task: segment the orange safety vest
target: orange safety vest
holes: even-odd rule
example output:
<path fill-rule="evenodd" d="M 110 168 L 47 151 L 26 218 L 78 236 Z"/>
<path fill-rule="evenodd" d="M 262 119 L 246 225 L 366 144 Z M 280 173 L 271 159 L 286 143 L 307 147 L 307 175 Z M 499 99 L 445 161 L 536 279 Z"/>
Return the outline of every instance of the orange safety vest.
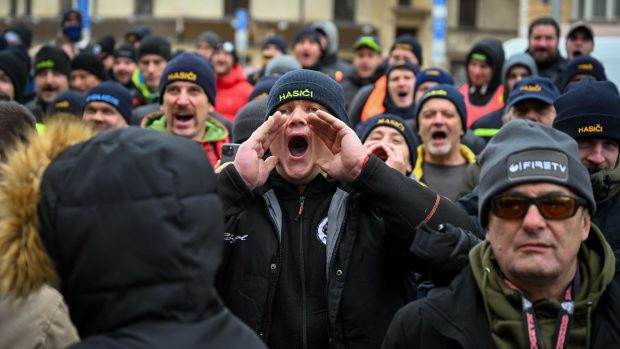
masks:
<path fill-rule="evenodd" d="M 459 92 L 463 95 L 466 107 L 467 115 L 467 129 L 477 120 L 481 117 L 497 110 L 501 109 L 504 105 L 503 97 L 504 95 L 504 85 L 499 85 L 496 89 L 492 97 L 486 105 L 480 106 L 474 105 L 470 103 L 469 98 L 469 92 L 468 94 L 469 86 L 467 82 L 459 88 Z"/>
<path fill-rule="evenodd" d="M 384 113 L 386 110 L 384 103 L 385 98 L 387 91 L 387 79 L 386 75 L 383 75 L 375 82 L 374 87 L 364 105 L 360 118 L 360 124 L 373 116 Z"/>

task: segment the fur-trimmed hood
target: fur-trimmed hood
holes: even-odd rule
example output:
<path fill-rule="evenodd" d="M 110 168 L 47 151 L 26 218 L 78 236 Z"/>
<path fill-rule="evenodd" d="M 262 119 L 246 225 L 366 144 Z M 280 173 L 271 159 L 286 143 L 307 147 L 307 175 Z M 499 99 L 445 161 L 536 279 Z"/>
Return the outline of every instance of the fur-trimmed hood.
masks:
<path fill-rule="evenodd" d="M 91 127 L 80 120 L 69 117 L 50 118 L 44 135 L 38 135 L 34 129 L 28 136 L 28 144 L 20 144 L 7 155 L 7 163 L 0 164 L 0 292 L 22 297 L 27 295 L 46 284 L 56 286 L 58 282 L 57 273 L 42 243 L 39 233 L 39 223 L 37 215 L 37 206 L 40 196 L 40 186 L 42 175 L 52 160 L 69 146 L 91 138 L 95 133 Z"/>

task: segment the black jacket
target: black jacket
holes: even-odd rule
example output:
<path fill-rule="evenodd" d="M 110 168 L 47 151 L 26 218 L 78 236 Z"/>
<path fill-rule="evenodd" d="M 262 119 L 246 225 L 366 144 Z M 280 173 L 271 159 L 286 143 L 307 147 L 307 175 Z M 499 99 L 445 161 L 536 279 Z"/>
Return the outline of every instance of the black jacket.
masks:
<path fill-rule="evenodd" d="M 452 283 L 448 289 L 407 305 L 396 314 L 383 342 L 382 349 L 411 348 L 494 348 L 483 300 L 469 264 Z M 591 339 L 590 348 L 616 348 L 620 346 L 620 275 L 616 264 L 616 272 L 613 280 L 607 287 L 591 316 Z M 590 235 L 594 234 L 591 230 Z"/>
<path fill-rule="evenodd" d="M 620 194 L 617 195 L 604 202 L 600 203 L 597 202 L 597 208 L 594 215 L 592 217 L 592 221 L 602 232 L 615 254 L 616 258 L 620 259 Z"/>
<path fill-rule="evenodd" d="M 46 170 L 41 186 L 42 197 L 38 207 L 42 238 L 61 280 L 60 289 L 68 304 L 71 316 L 83 341 L 74 348 L 263 348 L 261 340 L 224 307 L 213 285 L 222 252 L 221 241 L 223 226 L 221 204 L 216 191 L 216 180 L 211 167 L 200 146 L 187 139 L 133 127 L 103 132 L 94 138 L 67 149 L 56 158 Z"/>
<path fill-rule="evenodd" d="M 448 221 L 458 226 L 471 227 L 472 222 L 461 209 L 412 180 L 391 169 L 376 157 L 372 156 L 357 179 L 348 187 L 341 185 L 335 188 L 329 204 L 326 244 L 326 277 L 325 294 L 327 298 L 327 312 L 325 320 L 329 336 L 329 348 L 377 348 L 381 343 L 389 322 L 398 308 L 404 304 L 406 275 L 416 264 L 408 250 L 414 237 L 415 229 L 429 214 L 435 204 L 436 212 L 430 214 L 429 224 L 434 225 Z M 250 192 L 233 166 L 228 166 L 220 175 L 220 192 L 223 198 L 227 228 L 225 258 L 218 276 L 218 290 L 229 308 L 268 342 L 270 323 L 274 317 L 285 315 L 272 312 L 280 275 L 282 253 L 281 235 L 288 233 L 282 229 L 288 223 L 282 221 L 284 208 L 276 197 L 273 182 L 269 181 L 262 187 Z"/>

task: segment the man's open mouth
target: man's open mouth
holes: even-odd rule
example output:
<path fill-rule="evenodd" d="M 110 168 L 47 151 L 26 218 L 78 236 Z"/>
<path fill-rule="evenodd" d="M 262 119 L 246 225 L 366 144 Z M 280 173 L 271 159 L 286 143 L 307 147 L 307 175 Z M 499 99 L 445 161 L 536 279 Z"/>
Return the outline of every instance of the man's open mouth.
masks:
<path fill-rule="evenodd" d="M 176 120 L 181 121 L 188 121 L 192 119 L 193 117 L 193 115 L 191 114 L 175 114 L 174 116 Z"/>
<path fill-rule="evenodd" d="M 444 131 L 433 131 L 431 134 L 431 138 L 434 140 L 445 140 L 447 137 L 447 133 Z"/>
<path fill-rule="evenodd" d="M 294 136 L 290 138 L 288 142 L 288 146 L 290 154 L 294 157 L 299 157 L 303 156 L 306 152 L 308 148 L 308 144 L 307 140 L 303 137 L 299 136 Z"/>
<path fill-rule="evenodd" d="M 399 96 L 397 97 L 403 98 L 407 96 L 409 94 L 405 91 L 399 91 L 397 95 Z"/>

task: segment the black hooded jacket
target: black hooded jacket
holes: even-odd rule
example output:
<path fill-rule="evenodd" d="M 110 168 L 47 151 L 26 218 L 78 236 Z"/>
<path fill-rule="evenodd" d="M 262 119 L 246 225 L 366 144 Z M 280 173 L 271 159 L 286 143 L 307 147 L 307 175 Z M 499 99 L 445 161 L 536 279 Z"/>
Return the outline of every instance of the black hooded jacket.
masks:
<path fill-rule="evenodd" d="M 68 148 L 53 161 L 43 175 L 38 211 L 42 239 L 60 279 L 60 289 L 69 306 L 71 317 L 84 341 L 73 346 L 79 348 L 263 348 L 265 344 L 223 306 L 213 284 L 222 253 L 223 216 L 213 171 L 200 146 L 191 140 L 148 130 L 131 127 L 103 132 L 90 140 Z"/>
<path fill-rule="evenodd" d="M 484 90 L 471 86 L 471 82 L 468 75 L 469 92 L 468 93 L 470 102 L 475 105 L 479 106 L 486 105 L 492 97 L 495 91 L 502 84 L 502 70 L 504 59 L 504 53 L 502 43 L 496 39 L 489 38 L 480 40 L 477 44 L 475 44 L 469 52 L 464 66 L 467 67 L 471 59 L 472 54 L 477 53 L 483 54 L 489 59 L 488 64 L 491 65 L 492 71 L 492 78 Z"/>

